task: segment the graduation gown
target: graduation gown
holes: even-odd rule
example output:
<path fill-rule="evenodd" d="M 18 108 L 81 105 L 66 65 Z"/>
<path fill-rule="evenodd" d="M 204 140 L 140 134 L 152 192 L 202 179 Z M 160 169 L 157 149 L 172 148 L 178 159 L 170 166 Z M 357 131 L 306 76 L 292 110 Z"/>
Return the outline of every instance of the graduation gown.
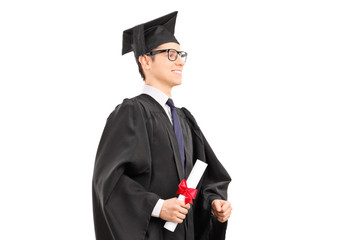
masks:
<path fill-rule="evenodd" d="M 166 199 L 177 197 L 176 192 L 179 184 L 184 177 L 177 141 L 172 125 L 163 108 L 151 97 L 145 94 L 130 99 L 125 99 L 122 104 L 118 105 L 108 118 L 101 138 L 96 156 L 93 177 L 93 210 L 96 238 L 98 240 L 167 240 L 173 239 L 190 240 L 225 239 L 225 234 L 227 223 L 219 223 L 211 213 L 211 202 L 215 199 L 227 199 L 227 189 L 231 178 L 216 157 L 191 114 L 186 108 L 176 109 L 178 114 L 183 134 L 186 163 L 186 176 L 188 176 L 196 160 L 199 159 L 209 164 L 198 186 L 198 194 L 184 222 L 178 225 L 174 233 L 163 228 L 164 220 L 151 216 L 153 209 L 159 198 Z"/>

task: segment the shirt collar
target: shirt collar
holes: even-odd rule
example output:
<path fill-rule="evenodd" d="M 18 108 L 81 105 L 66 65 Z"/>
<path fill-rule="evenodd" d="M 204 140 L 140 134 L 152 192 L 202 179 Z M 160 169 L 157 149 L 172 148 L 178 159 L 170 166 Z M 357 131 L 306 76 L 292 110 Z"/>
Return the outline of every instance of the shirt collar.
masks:
<path fill-rule="evenodd" d="M 145 84 L 143 88 L 143 93 L 148 95 L 155 99 L 160 105 L 164 107 L 165 106 L 167 101 L 170 98 L 167 95 L 160 90 L 156 88 L 149 85 Z"/>

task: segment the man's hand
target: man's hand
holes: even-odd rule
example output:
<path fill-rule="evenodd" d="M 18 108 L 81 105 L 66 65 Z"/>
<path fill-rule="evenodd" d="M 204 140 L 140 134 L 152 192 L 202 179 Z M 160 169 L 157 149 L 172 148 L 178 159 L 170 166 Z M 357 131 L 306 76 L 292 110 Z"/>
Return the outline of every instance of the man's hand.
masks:
<path fill-rule="evenodd" d="M 165 200 L 162 206 L 159 217 L 164 220 L 166 221 L 170 221 L 178 223 L 182 223 L 185 218 L 187 213 L 188 213 L 188 209 L 190 209 L 190 204 L 184 205 L 186 204 L 182 201 L 181 201 L 176 198 L 170 198 L 172 199 Z"/>
<path fill-rule="evenodd" d="M 216 216 L 218 221 L 223 223 L 227 221 L 231 214 L 232 207 L 231 206 L 230 202 L 223 200 L 215 199 L 217 200 L 213 200 L 212 204 L 211 204 L 214 215 Z"/>

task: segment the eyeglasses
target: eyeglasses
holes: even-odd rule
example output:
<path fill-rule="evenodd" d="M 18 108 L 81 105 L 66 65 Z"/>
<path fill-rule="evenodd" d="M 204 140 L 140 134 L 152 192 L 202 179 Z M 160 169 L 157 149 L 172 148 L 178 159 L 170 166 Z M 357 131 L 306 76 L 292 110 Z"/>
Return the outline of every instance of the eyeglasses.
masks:
<path fill-rule="evenodd" d="M 178 56 L 182 57 L 181 58 L 184 62 L 185 64 L 187 57 L 187 53 L 183 51 L 178 51 L 174 49 L 163 49 L 165 50 L 160 50 L 152 51 L 148 53 L 144 54 L 146 55 L 150 55 L 152 56 L 159 53 L 167 52 L 168 54 L 168 59 L 171 61 L 176 61 Z"/>

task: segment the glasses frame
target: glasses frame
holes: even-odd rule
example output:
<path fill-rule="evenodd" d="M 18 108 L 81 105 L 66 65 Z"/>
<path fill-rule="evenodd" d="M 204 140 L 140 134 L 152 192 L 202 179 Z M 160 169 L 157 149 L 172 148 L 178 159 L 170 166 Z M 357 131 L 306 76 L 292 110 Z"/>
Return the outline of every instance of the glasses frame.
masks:
<path fill-rule="evenodd" d="M 184 56 L 184 60 L 183 58 L 184 63 L 185 63 L 187 59 L 187 54 L 188 56 L 187 52 L 183 51 L 178 51 L 175 49 L 162 49 L 164 50 L 160 50 L 152 51 L 150 52 L 145 54 L 145 55 L 152 56 L 160 53 L 167 52 L 168 54 L 168 57 L 169 61 L 176 61 L 179 55 L 182 58 L 181 56 Z M 175 51 L 177 53 L 175 59 L 173 60 L 170 59 L 170 55 L 169 53 L 171 50 Z"/>

